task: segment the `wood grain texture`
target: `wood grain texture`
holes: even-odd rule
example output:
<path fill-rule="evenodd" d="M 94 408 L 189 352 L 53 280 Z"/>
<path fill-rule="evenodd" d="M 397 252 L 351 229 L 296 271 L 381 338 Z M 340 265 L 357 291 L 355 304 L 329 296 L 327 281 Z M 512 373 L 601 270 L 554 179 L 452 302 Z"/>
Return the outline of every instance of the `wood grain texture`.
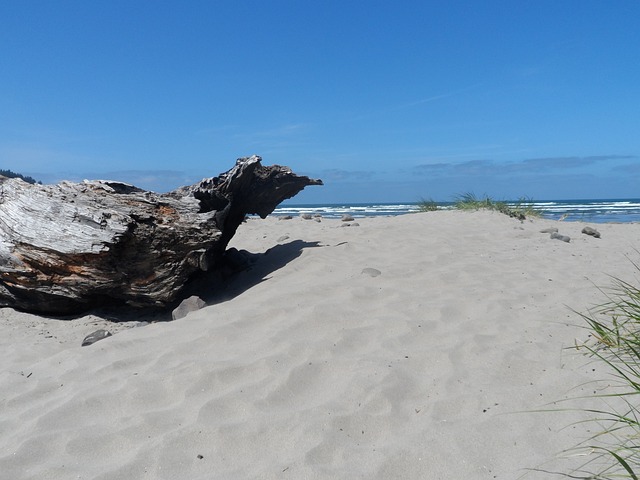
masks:
<path fill-rule="evenodd" d="M 307 185 L 321 185 L 322 181 L 295 175 L 289 168 L 280 166 L 262 166 L 260 156 L 240 158 L 228 172 L 164 194 L 155 193 L 119 182 L 98 180 L 79 183 L 65 182 L 55 185 L 31 185 L 19 179 L 0 178 L 0 305 L 37 313 L 68 314 L 104 305 L 125 304 L 137 307 L 165 307 L 176 299 L 185 283 L 196 273 L 217 268 L 228 243 L 247 214 L 257 214 L 264 218 L 282 201 L 295 195 Z"/>

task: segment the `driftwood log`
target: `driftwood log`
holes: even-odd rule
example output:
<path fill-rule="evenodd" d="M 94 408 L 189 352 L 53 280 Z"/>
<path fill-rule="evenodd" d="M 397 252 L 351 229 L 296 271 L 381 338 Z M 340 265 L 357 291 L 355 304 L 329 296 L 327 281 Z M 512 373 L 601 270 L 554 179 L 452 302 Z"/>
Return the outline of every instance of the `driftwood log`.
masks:
<path fill-rule="evenodd" d="M 31 185 L 19 179 L 0 178 L 0 306 L 8 306 L 34 313 L 71 314 L 106 305 L 128 305 L 136 307 L 168 307 L 176 300 L 185 284 L 197 273 L 218 268 L 228 243 L 247 214 L 256 214 L 264 218 L 282 201 L 292 197 L 308 185 L 322 185 L 322 181 L 295 175 L 287 166 L 262 166 L 260 156 L 240 158 L 229 172 L 165 194 L 158 194 L 123 183 L 111 181 L 62 182 L 56 185 Z"/>

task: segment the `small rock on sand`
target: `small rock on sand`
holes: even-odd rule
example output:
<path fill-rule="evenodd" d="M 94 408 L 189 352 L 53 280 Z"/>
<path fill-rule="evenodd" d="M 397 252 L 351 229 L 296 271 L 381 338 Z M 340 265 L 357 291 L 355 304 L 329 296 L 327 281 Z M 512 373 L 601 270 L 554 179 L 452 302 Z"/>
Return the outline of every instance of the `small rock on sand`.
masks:
<path fill-rule="evenodd" d="M 190 297 L 189 297 L 182 301 L 179 306 L 175 308 L 172 312 L 172 319 L 175 320 L 185 317 L 189 313 L 203 308 L 206 304 L 202 299 L 195 295 Z"/>
<path fill-rule="evenodd" d="M 556 232 L 552 232 L 550 235 L 550 238 L 560 240 L 569 243 L 570 241 L 570 237 L 565 235 L 562 235 Z"/>
<path fill-rule="evenodd" d="M 549 228 L 545 228 L 541 230 L 540 229 L 540 233 L 556 233 L 558 232 L 558 228 L 554 227 L 547 227 Z"/>
<path fill-rule="evenodd" d="M 102 329 L 93 332 L 85 337 L 83 341 L 81 346 L 87 346 L 105 338 L 112 336 L 112 335 L 109 331 Z"/>
<path fill-rule="evenodd" d="M 583 228 L 581 233 L 591 236 L 595 237 L 596 238 L 600 238 L 601 236 L 601 234 L 595 229 L 591 227 L 587 226 Z"/>
<path fill-rule="evenodd" d="M 365 275 L 367 275 L 371 277 L 376 277 L 382 274 L 383 273 L 379 270 L 374 268 L 366 267 L 368 268 L 364 268 L 361 273 Z"/>

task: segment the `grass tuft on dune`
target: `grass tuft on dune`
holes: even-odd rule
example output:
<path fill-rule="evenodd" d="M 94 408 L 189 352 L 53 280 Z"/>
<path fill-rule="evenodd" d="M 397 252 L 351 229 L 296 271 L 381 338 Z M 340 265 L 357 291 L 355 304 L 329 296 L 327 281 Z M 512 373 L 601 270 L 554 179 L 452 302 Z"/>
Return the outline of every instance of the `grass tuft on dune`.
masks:
<path fill-rule="evenodd" d="M 496 211 L 518 219 L 523 220 L 528 217 L 540 217 L 540 212 L 535 209 L 531 200 L 523 197 L 515 202 L 497 201 L 486 195 L 481 198 L 472 193 L 466 193 L 455 196 L 453 208 L 459 210 L 467 211 L 488 210 Z M 431 199 L 422 199 L 418 204 L 419 211 L 424 212 L 429 212 L 441 209 L 437 202 Z"/>
<path fill-rule="evenodd" d="M 420 212 L 427 212 L 436 211 L 440 208 L 437 202 L 430 198 L 429 199 L 425 199 L 423 198 L 418 204 L 418 208 Z"/>
<path fill-rule="evenodd" d="M 456 209 L 463 210 L 491 210 L 499 212 L 518 219 L 523 220 L 527 217 L 536 217 L 541 215 L 534 207 L 531 199 L 521 198 L 516 202 L 497 201 L 486 195 L 482 198 L 477 197 L 472 193 L 465 193 L 457 196 L 454 204 Z"/>
<path fill-rule="evenodd" d="M 612 287 L 607 290 L 602 290 L 608 300 L 585 313 L 578 313 L 586 322 L 593 339 L 584 346 L 592 357 L 607 368 L 614 380 L 605 393 L 593 397 L 602 407 L 585 410 L 592 418 L 588 420 L 597 426 L 597 432 L 580 447 L 591 451 L 589 462 L 583 467 L 586 472 L 597 465 L 597 472 L 589 472 L 588 476 L 575 477 L 572 473 L 569 478 L 578 478 L 604 480 L 624 478 L 637 480 L 640 473 L 640 393 L 640 288 L 633 283 L 614 277 Z M 640 266 L 634 262 L 635 270 L 640 274 Z"/>

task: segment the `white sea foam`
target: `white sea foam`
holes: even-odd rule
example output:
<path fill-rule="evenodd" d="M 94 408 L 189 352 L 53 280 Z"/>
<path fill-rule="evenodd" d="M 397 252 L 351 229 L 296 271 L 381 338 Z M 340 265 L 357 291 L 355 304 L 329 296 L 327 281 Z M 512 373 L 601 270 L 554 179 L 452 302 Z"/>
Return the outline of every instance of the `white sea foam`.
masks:
<path fill-rule="evenodd" d="M 610 222 L 640 222 L 640 199 L 605 199 L 603 200 L 551 200 L 532 202 L 533 208 L 540 211 L 544 217 L 554 219 L 562 219 L 566 221 L 587 221 L 599 223 Z M 358 203 L 356 204 L 344 204 L 282 205 L 275 210 L 274 214 L 280 216 L 298 216 L 303 214 L 320 215 L 326 218 L 339 218 L 345 215 L 350 215 L 356 218 L 375 216 L 391 216 L 407 214 L 419 211 L 419 203 Z M 448 209 L 453 208 L 453 202 L 444 202 L 439 205 L 439 209 Z"/>

